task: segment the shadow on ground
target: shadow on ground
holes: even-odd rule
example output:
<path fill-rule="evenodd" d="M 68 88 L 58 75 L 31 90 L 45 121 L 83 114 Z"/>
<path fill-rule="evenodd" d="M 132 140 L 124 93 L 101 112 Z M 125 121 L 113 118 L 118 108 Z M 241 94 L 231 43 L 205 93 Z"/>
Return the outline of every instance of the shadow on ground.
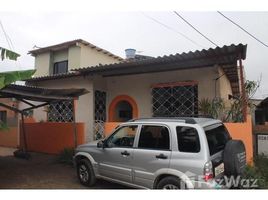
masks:
<path fill-rule="evenodd" d="M 105 181 L 99 180 L 94 187 L 89 188 L 82 185 L 78 181 L 74 167 L 72 166 L 61 164 L 57 162 L 57 157 L 52 155 L 43 154 L 35 153 L 31 153 L 31 159 L 27 160 L 16 158 L 13 156 L 8 155 L 4 155 L 0 153 L 0 188 L 3 189 L 131 189 L 114 183 L 112 183 Z"/>

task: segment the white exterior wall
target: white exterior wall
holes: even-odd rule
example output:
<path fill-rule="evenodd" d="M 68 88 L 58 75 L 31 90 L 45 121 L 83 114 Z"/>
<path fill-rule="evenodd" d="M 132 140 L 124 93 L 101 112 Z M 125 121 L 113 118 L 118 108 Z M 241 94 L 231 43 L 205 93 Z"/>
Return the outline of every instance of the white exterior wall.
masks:
<path fill-rule="evenodd" d="M 214 67 L 207 68 L 186 70 L 181 70 L 166 72 L 146 74 L 134 75 L 123 76 L 115 77 L 107 77 L 107 109 L 114 98 L 119 95 L 128 95 L 133 98 L 136 102 L 138 106 L 139 117 L 152 117 L 151 87 L 153 84 L 174 82 L 187 81 L 189 80 L 198 81 L 198 99 L 207 98 L 211 99 L 215 97 L 215 83 L 214 79 L 218 77 L 218 69 Z M 219 89 L 217 85 L 216 93 L 219 95 Z"/>
<path fill-rule="evenodd" d="M 58 51 L 53 53 L 53 61 L 54 63 L 63 61 L 68 60 L 68 50 L 61 50 L 63 51 Z"/>
<path fill-rule="evenodd" d="M 101 64 L 110 64 L 119 62 L 118 60 L 108 55 L 98 51 L 95 49 L 89 48 L 88 46 L 82 45 L 81 46 L 81 52 L 80 63 L 80 67 L 86 67 L 95 66 Z"/>
<path fill-rule="evenodd" d="M 79 68 L 80 64 L 81 48 L 78 46 L 71 46 L 73 47 L 69 47 L 68 52 L 68 70 L 70 71 L 72 69 Z"/>
<path fill-rule="evenodd" d="M 36 77 L 40 76 L 44 76 L 49 75 L 49 70 L 51 59 L 50 53 L 48 51 L 47 53 L 43 53 L 38 55 L 38 56 L 35 57 L 35 65 L 36 73 L 33 75 Z"/>
<path fill-rule="evenodd" d="M 218 82 L 220 90 L 220 96 L 224 101 L 227 105 L 228 106 L 230 105 L 228 105 L 230 101 L 228 99 L 228 95 L 231 94 L 232 94 L 232 90 L 230 81 L 229 80 L 225 74 L 222 68 L 220 67 L 218 68 L 219 72 L 219 77 Z"/>

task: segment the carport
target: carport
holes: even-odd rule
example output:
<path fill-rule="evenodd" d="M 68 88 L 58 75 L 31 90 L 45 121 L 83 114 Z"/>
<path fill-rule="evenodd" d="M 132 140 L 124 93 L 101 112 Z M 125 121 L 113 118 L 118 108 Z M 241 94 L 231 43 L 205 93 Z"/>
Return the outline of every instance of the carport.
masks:
<path fill-rule="evenodd" d="M 27 106 L 26 108 L 22 109 L 17 108 L 0 102 L 0 106 L 4 107 L 17 113 L 21 114 L 21 126 L 20 137 L 22 140 L 20 147 L 23 153 L 27 152 L 27 142 L 26 137 L 27 135 L 25 131 L 25 123 L 24 119 L 26 114 L 31 110 L 51 104 L 63 101 L 70 101 L 74 102 L 80 96 L 89 92 L 85 89 L 51 89 L 35 87 L 19 85 L 11 84 L 0 90 L 0 98 L 13 98 L 26 104 Z M 77 145 L 77 130 L 76 125 L 74 103 L 73 104 L 73 135 L 74 147 L 78 146 Z M 38 102 L 37 104 L 33 102 Z"/>

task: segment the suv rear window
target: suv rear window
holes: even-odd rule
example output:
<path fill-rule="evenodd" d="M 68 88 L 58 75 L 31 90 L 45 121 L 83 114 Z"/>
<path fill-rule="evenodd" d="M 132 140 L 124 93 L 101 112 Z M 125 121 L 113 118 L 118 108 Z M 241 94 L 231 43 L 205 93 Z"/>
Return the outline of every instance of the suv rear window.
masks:
<path fill-rule="evenodd" d="M 177 136 L 178 146 L 179 151 L 183 152 L 194 153 L 198 153 L 200 150 L 200 143 L 198 133 L 196 129 L 191 127 L 178 127 L 180 126 L 176 127 Z"/>
<path fill-rule="evenodd" d="M 231 138 L 227 130 L 223 124 L 216 124 L 214 125 L 208 126 L 204 128 L 206 135 L 209 148 L 210 152 L 210 155 L 213 155 L 218 152 L 222 151 L 225 147 L 226 144 Z"/>

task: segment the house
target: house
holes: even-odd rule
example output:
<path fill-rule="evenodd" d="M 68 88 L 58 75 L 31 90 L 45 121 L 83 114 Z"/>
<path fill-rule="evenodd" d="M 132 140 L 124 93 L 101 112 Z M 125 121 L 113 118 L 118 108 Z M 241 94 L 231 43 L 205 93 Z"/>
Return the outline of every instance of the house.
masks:
<path fill-rule="evenodd" d="M 139 57 L 140 59 L 123 59 L 91 44 L 82 40 L 75 40 L 69 42 L 42 48 L 28 52 L 35 57 L 36 76 L 26 82 L 27 85 L 50 88 L 86 88 L 90 93 L 80 97 L 75 103 L 75 113 L 76 121 L 85 123 L 86 131 L 86 141 L 93 141 L 98 133 L 103 134 L 104 128 L 110 124 L 127 121 L 132 118 L 142 117 L 181 116 L 192 116 L 198 114 L 198 102 L 206 98 L 210 99 L 221 98 L 228 104 L 229 100 L 228 95 L 236 96 L 242 94 L 241 85 L 244 79 L 244 74 L 242 66 L 238 66 L 237 62 L 245 59 L 247 46 L 242 44 L 219 47 L 211 49 L 159 57 L 155 58 L 151 57 Z M 59 104 L 51 105 L 45 108 L 35 110 L 33 115 L 36 121 L 56 121 L 60 122 L 71 121 L 74 119 L 72 115 L 72 102 L 66 102 Z"/>

